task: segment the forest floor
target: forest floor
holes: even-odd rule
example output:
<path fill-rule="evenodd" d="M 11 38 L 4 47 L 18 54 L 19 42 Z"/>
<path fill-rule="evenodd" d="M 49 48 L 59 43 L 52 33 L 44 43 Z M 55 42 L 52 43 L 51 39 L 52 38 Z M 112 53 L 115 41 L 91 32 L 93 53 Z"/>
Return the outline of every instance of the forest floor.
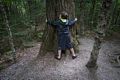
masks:
<path fill-rule="evenodd" d="M 79 56 L 75 59 L 74 60 L 72 59 L 70 54 L 63 54 L 63 56 L 61 60 L 60 61 L 55 59 L 54 60 L 54 55 L 51 51 L 51 53 L 48 53 L 42 56 L 37 57 L 40 48 L 40 44 L 39 43 L 34 46 L 35 47 L 29 48 L 20 53 L 24 53 L 24 56 L 18 60 L 18 62 L 5 69 L 3 69 L 0 73 L 0 80 L 120 80 L 120 68 L 113 65 L 115 65 L 113 61 L 112 63 L 113 54 L 120 53 L 120 37 L 119 39 L 115 38 L 109 39 L 102 43 L 102 47 L 100 51 L 99 57 L 97 62 L 98 66 L 98 69 L 96 70 L 91 70 L 85 67 L 85 66 L 88 61 L 90 56 L 90 52 L 91 52 L 93 47 L 94 41 L 93 39 L 84 37 L 86 38 L 80 38 L 80 47 L 79 45 L 80 52 L 76 54 Z M 119 67 L 119 64 L 115 64 L 118 65 Z"/>

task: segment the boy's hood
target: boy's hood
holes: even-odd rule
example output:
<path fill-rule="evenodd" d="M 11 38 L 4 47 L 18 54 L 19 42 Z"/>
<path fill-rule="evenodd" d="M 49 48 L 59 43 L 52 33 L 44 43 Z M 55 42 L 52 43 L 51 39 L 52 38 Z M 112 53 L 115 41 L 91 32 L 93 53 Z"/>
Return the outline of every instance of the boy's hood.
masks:
<path fill-rule="evenodd" d="M 62 23 L 63 24 L 67 25 L 68 23 L 68 19 L 60 19 Z"/>
<path fill-rule="evenodd" d="M 62 22 L 67 22 L 67 19 L 61 19 Z"/>

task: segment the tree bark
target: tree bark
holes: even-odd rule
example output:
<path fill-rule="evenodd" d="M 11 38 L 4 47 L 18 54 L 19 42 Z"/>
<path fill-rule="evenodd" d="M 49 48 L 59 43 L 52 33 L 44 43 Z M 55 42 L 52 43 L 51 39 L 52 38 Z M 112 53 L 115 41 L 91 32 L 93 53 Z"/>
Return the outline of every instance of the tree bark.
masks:
<path fill-rule="evenodd" d="M 93 27 L 94 19 L 93 21 L 94 17 L 96 4 L 96 0 L 91 0 L 92 6 L 91 6 L 89 15 L 90 17 L 89 16 L 89 21 L 88 26 L 89 24 L 88 30 L 93 30 L 94 26 Z"/>
<path fill-rule="evenodd" d="M 79 6 L 79 13 L 80 11 L 79 18 L 79 23 L 81 28 L 79 30 L 80 35 L 83 36 L 85 33 L 85 1 L 83 0 L 78 0 L 80 1 L 77 0 L 76 5 L 80 4 L 79 5 L 78 8 Z"/>
<path fill-rule="evenodd" d="M 111 7 L 112 1 L 113 0 L 103 0 L 101 8 L 101 13 L 99 17 L 99 22 L 97 27 L 97 31 L 94 33 L 96 33 L 95 37 L 95 41 L 93 49 L 91 53 L 90 59 L 89 60 L 86 66 L 86 67 L 90 68 L 94 68 L 97 67 L 97 62 L 96 64 L 98 56 L 99 55 L 99 51 L 101 47 L 101 42 L 102 44 L 103 38 L 104 38 L 106 33 L 108 29 L 108 27 L 109 23 L 108 25 L 109 20 L 108 22 L 109 17 L 107 16 Z"/>
<path fill-rule="evenodd" d="M 74 0 L 46 0 L 46 15 L 48 20 L 53 20 L 58 18 L 60 13 L 60 12 L 65 11 L 67 11 L 69 15 L 69 18 L 74 18 L 75 16 L 75 7 Z M 57 50 L 57 37 L 55 29 L 52 27 L 49 26 L 51 25 L 46 25 L 45 30 L 43 37 L 43 41 L 42 45 L 40 49 L 40 54 L 42 53 L 46 53 L 46 51 L 49 52 L 47 51 L 52 51 Z M 77 48 L 78 42 L 77 38 L 76 37 L 77 28 L 75 27 L 73 27 L 71 31 L 72 33 L 72 38 L 73 36 L 72 40 L 74 43 L 74 47 Z M 78 50 L 76 49 L 75 49 L 76 51 Z"/>

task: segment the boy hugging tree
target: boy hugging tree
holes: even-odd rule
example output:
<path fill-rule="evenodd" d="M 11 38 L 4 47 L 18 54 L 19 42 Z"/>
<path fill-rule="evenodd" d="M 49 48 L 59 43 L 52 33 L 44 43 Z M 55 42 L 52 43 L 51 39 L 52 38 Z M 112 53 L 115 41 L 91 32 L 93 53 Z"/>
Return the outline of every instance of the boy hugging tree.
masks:
<path fill-rule="evenodd" d="M 72 59 L 75 59 L 77 57 L 73 48 L 73 46 L 71 40 L 70 28 L 73 26 L 74 26 L 74 25 L 77 20 L 77 18 L 76 18 L 72 20 L 68 19 L 68 13 L 64 11 L 60 13 L 62 14 L 59 15 L 59 19 L 52 21 L 47 21 L 48 24 L 56 28 L 57 32 L 58 44 L 58 52 L 56 56 L 54 57 L 58 60 L 62 59 L 61 58 L 62 52 L 61 54 L 62 50 L 64 50 L 69 49 L 72 55 Z"/>

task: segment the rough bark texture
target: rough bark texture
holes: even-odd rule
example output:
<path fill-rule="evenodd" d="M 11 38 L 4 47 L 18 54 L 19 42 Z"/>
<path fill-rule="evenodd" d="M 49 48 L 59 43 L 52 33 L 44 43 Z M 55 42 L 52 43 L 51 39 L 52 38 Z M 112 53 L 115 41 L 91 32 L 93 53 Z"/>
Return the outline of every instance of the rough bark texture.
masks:
<path fill-rule="evenodd" d="M 53 20 L 58 18 L 60 13 L 60 12 L 65 11 L 67 11 L 69 15 L 69 18 L 74 18 L 75 16 L 75 7 L 74 0 L 46 0 L 46 15 L 48 20 Z M 43 43 L 40 50 L 40 53 L 45 53 L 45 51 L 50 51 L 57 50 L 57 38 L 55 29 L 52 27 L 49 26 L 51 25 L 47 25 L 45 29 L 45 32 L 43 38 Z M 72 38 L 73 36 L 72 40 L 74 44 L 74 47 L 77 48 L 78 42 L 76 35 L 77 28 L 74 26 L 71 31 L 72 33 Z M 76 51 L 78 50 L 76 49 L 75 49 Z"/>
<path fill-rule="evenodd" d="M 97 68 L 97 65 L 96 64 L 99 53 L 100 47 L 101 49 L 101 43 L 103 41 L 99 38 L 103 38 L 99 36 L 95 36 L 94 41 L 95 39 L 95 41 L 92 52 L 91 53 L 89 61 L 86 66 L 89 68 L 93 68 L 91 67 Z M 99 35 L 98 33 L 97 35 Z"/>
<path fill-rule="evenodd" d="M 89 68 L 94 67 L 96 67 L 98 65 L 96 64 L 99 53 L 99 51 L 101 47 L 101 41 L 102 43 L 104 36 L 105 38 L 105 33 L 107 32 L 108 28 L 108 18 L 109 20 L 108 16 L 109 12 L 112 2 L 112 0 L 103 0 L 101 8 L 101 13 L 99 17 L 99 21 L 96 33 L 94 46 L 92 51 L 91 54 L 90 60 L 88 62 L 86 66 Z"/>

